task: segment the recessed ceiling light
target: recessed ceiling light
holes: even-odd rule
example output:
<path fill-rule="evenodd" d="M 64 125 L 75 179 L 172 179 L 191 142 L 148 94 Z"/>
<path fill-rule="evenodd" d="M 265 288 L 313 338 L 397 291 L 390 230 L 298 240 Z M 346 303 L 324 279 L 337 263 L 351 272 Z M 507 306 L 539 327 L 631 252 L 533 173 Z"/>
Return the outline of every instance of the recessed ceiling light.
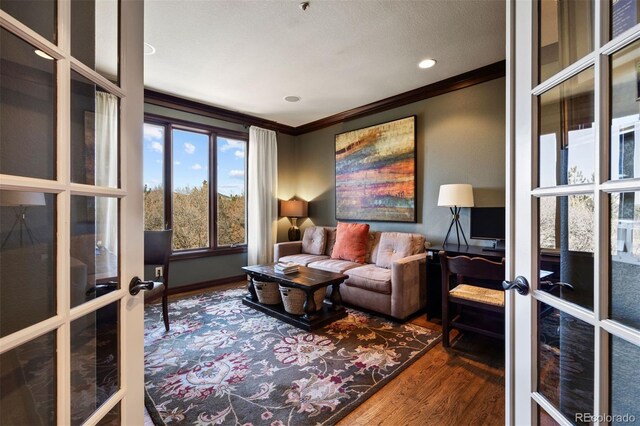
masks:
<path fill-rule="evenodd" d="M 156 48 L 150 44 L 145 42 L 144 43 L 144 55 L 150 56 L 156 53 Z"/>
<path fill-rule="evenodd" d="M 284 100 L 288 102 L 297 102 L 301 100 L 302 99 L 298 96 L 288 96 L 284 97 Z"/>
<path fill-rule="evenodd" d="M 49 60 L 52 60 L 55 59 L 43 51 L 39 49 L 35 49 L 34 52 L 36 55 L 42 58 Z"/>
<path fill-rule="evenodd" d="M 436 60 L 432 59 L 427 59 L 423 60 L 418 64 L 419 68 L 420 68 L 424 69 L 433 67 L 436 63 Z"/>

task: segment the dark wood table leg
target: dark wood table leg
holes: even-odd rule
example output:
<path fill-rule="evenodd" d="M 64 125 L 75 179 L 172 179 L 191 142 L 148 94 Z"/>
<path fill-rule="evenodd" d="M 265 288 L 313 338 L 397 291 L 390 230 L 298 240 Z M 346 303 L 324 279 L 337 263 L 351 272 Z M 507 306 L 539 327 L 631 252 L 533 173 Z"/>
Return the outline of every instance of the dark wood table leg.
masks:
<path fill-rule="evenodd" d="M 258 300 L 256 290 L 255 290 L 253 278 L 250 276 L 249 284 L 248 285 L 248 289 L 252 300 L 257 302 Z"/>
<path fill-rule="evenodd" d="M 306 300 L 303 307 L 305 314 L 304 319 L 308 320 L 312 320 L 316 315 L 316 306 L 314 298 L 314 291 L 309 291 L 309 289 L 306 293 Z"/>
<path fill-rule="evenodd" d="M 340 283 L 336 284 L 332 284 L 332 291 L 330 296 L 330 300 L 332 303 L 332 310 L 335 311 L 342 309 L 342 301 L 340 293 Z"/>

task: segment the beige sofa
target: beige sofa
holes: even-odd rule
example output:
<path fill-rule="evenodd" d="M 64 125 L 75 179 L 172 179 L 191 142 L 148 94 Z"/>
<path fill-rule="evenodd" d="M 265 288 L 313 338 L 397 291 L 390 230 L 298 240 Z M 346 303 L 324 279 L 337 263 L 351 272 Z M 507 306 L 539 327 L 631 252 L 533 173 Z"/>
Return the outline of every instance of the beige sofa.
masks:
<path fill-rule="evenodd" d="M 402 320 L 426 306 L 426 266 L 425 237 L 419 234 L 369 231 L 365 264 L 330 258 L 335 243 L 336 227 L 310 227 L 305 230 L 303 241 L 276 243 L 274 249 L 274 261 L 291 262 L 312 268 L 346 274 L 348 278 L 340 288 L 342 299 L 347 304 L 373 311 Z"/>

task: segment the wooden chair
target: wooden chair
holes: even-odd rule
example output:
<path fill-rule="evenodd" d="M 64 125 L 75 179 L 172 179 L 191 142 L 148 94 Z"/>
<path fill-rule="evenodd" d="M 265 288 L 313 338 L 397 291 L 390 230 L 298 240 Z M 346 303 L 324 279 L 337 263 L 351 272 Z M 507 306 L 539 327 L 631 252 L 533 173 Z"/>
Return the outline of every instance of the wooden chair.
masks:
<path fill-rule="evenodd" d="M 504 338 L 504 292 L 500 285 L 505 276 L 505 260 L 495 262 L 479 257 L 472 258 L 465 256 L 448 257 L 445 251 L 439 251 L 439 257 L 442 269 L 442 313 L 443 347 L 450 347 L 449 337 L 450 329 L 454 328 L 465 331 L 476 332 L 496 338 Z M 466 323 L 462 317 L 462 310 L 464 306 L 472 307 L 477 312 L 485 311 L 486 315 Z M 457 315 L 450 319 L 450 305 L 457 305 Z M 456 275 L 456 286 L 451 287 L 451 278 Z M 488 327 L 484 328 L 480 326 L 483 321 Z"/>
<path fill-rule="evenodd" d="M 145 301 L 153 299 L 162 293 L 162 300 L 163 318 L 166 331 L 169 331 L 168 302 L 169 274 L 169 260 L 172 249 L 172 230 L 166 230 L 162 231 L 144 231 L 144 265 L 163 266 L 163 272 L 162 277 L 158 276 L 154 277 L 154 289 L 144 292 L 144 297 Z"/>

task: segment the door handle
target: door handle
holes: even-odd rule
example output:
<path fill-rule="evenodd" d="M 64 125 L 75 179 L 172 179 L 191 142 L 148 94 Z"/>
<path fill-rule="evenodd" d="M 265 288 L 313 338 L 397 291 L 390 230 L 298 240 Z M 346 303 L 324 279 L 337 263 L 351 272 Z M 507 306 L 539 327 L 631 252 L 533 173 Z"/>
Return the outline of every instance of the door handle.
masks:
<path fill-rule="evenodd" d="M 514 281 L 503 281 L 502 285 L 503 285 L 504 290 L 508 290 L 515 289 L 519 294 L 523 295 L 527 295 L 529 291 L 529 284 L 526 278 L 522 276 L 517 276 Z"/>
<path fill-rule="evenodd" d="M 142 281 L 138 276 L 134 276 L 130 282 L 129 287 L 129 293 L 134 296 L 138 294 L 142 290 L 152 290 L 154 286 L 154 281 Z"/>

